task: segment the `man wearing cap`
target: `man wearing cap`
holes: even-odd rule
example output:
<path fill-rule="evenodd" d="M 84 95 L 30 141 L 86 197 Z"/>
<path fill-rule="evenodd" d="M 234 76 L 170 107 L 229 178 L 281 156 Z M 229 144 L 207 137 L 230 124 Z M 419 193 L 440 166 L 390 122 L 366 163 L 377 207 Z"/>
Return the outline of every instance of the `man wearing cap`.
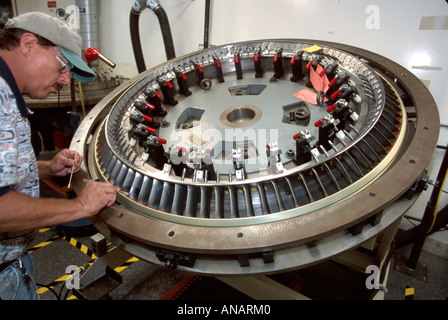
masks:
<path fill-rule="evenodd" d="M 26 107 L 22 94 L 35 99 L 44 99 L 51 93 L 57 92 L 62 86 L 70 83 L 72 76 L 79 81 L 88 82 L 95 79 L 95 75 L 81 58 L 81 37 L 70 29 L 61 21 L 43 13 L 32 12 L 20 15 L 8 21 L 0 32 L 0 299 L 37 299 L 36 288 L 32 277 L 33 265 L 30 255 L 26 252 L 28 245 L 33 238 L 37 228 L 56 225 L 93 216 L 103 208 L 112 205 L 116 198 L 117 188 L 107 183 L 89 181 L 81 193 L 74 199 L 63 199 L 39 198 L 39 179 L 54 176 L 63 176 L 80 170 L 82 156 L 72 150 L 62 150 L 50 161 L 37 161 L 31 142 L 31 133 L 27 116 L 31 111 Z"/>

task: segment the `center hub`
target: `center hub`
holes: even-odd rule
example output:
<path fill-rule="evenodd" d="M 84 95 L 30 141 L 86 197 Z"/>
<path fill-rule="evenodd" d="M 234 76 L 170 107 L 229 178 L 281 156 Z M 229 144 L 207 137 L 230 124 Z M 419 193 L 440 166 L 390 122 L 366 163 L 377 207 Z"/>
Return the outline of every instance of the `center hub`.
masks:
<path fill-rule="evenodd" d="M 237 128 L 248 127 L 254 124 L 259 121 L 262 115 L 261 109 L 254 105 L 246 104 L 236 105 L 231 107 L 227 109 L 221 114 L 220 119 L 221 123 L 227 126 Z"/>

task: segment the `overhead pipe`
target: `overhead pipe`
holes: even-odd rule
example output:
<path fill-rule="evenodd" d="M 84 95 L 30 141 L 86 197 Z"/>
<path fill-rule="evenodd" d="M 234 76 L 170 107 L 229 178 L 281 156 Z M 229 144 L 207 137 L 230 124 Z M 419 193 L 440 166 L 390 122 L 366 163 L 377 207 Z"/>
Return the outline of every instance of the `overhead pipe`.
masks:
<path fill-rule="evenodd" d="M 137 0 L 132 7 L 130 14 L 130 26 L 131 40 L 138 71 L 140 73 L 146 70 L 146 67 L 143 55 L 141 44 L 139 26 L 139 18 L 141 13 L 147 8 L 151 9 L 157 17 L 161 28 L 167 59 L 170 60 L 176 57 L 168 18 L 164 9 L 157 0 Z"/>
<path fill-rule="evenodd" d="M 204 49 L 207 49 L 209 46 L 209 29 L 210 19 L 210 0 L 205 0 L 205 9 L 204 28 L 204 38 L 203 45 Z"/>
<path fill-rule="evenodd" d="M 140 13 L 136 11 L 133 9 L 131 9 L 130 18 L 130 28 L 131 40 L 135 59 L 138 71 L 140 73 L 146 70 L 145 62 L 144 59 L 142 51 L 140 38 L 139 27 L 139 23 Z"/>

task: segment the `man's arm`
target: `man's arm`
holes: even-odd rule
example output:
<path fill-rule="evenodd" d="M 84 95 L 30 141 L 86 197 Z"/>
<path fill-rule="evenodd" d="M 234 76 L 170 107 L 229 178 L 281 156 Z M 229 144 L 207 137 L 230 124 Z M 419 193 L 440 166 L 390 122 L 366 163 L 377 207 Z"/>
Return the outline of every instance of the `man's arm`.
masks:
<path fill-rule="evenodd" d="M 99 212 L 102 208 L 110 206 L 115 202 L 118 189 L 112 185 L 107 183 L 92 181 L 88 181 L 85 187 L 76 199 L 54 199 L 50 198 L 36 199 L 15 191 L 11 191 L 0 197 L 0 233 L 5 232 L 11 232 L 57 225 L 93 216 Z"/>

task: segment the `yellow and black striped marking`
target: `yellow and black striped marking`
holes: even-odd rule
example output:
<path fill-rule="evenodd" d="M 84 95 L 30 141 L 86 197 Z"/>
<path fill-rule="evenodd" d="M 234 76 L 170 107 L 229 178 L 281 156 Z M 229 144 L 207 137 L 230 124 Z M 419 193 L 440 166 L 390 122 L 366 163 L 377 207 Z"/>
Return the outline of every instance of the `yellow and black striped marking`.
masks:
<path fill-rule="evenodd" d="M 64 275 L 50 283 L 44 287 L 39 288 L 37 291 L 38 294 L 42 294 L 57 286 L 57 285 L 61 283 L 65 283 L 70 276 L 72 276 L 72 274 L 66 274 Z M 93 262 L 90 262 L 86 265 L 90 266 Z M 78 270 L 81 270 L 81 268 L 85 267 L 84 265 L 83 267 L 79 267 Z"/>
<path fill-rule="evenodd" d="M 31 253 L 37 250 L 50 244 L 59 239 L 61 239 L 59 235 L 54 235 L 46 241 L 40 243 L 34 246 L 27 251 L 30 253 Z"/>
<path fill-rule="evenodd" d="M 414 300 L 414 295 L 415 291 L 414 288 L 410 287 L 406 287 L 405 292 L 405 300 Z"/>
<path fill-rule="evenodd" d="M 91 250 L 86 246 L 80 242 L 76 240 L 77 239 L 71 237 L 63 236 L 62 240 L 63 239 L 65 240 L 75 247 L 88 256 L 92 259 L 96 259 L 96 257 L 92 250 Z"/>
<path fill-rule="evenodd" d="M 87 268 L 92 265 L 96 258 L 97 258 L 93 251 L 83 244 L 76 239 L 72 237 L 64 235 L 56 234 L 47 240 L 32 247 L 29 251 L 30 253 L 48 245 L 57 240 L 64 240 L 66 241 L 86 255 L 92 259 L 85 265 L 79 268 Z M 65 283 L 72 274 L 65 274 L 47 285 L 38 289 L 37 292 L 38 294 L 42 294 L 52 289 L 61 283 Z M 113 269 L 117 272 L 121 272 L 135 262 L 140 259 L 133 257 L 120 266 Z M 38 231 L 41 233 L 47 232 L 51 228 L 46 228 Z M 77 299 L 74 295 L 67 297 L 67 300 L 73 300 Z"/>

